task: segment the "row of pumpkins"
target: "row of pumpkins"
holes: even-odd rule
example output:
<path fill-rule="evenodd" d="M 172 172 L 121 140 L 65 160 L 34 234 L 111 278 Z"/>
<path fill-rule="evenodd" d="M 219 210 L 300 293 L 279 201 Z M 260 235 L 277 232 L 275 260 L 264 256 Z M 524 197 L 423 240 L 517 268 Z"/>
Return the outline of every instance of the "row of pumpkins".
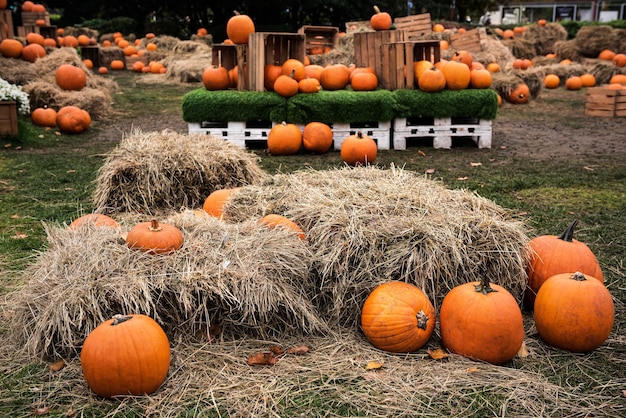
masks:
<path fill-rule="evenodd" d="M 426 294 L 416 286 L 405 282 L 389 281 L 378 286 L 365 298 L 361 314 L 361 328 L 368 341 L 377 348 L 392 353 L 411 353 L 423 348 L 431 339 L 438 317 L 442 344 L 449 352 L 498 365 L 511 361 L 522 348 L 524 336 L 522 312 L 515 298 L 504 288 L 485 279 L 481 281 L 456 286 L 444 297 L 438 315 Z M 537 236 L 528 242 L 532 256 L 527 268 L 528 284 L 524 299 L 524 307 L 534 311 L 534 321 L 540 337 L 548 345 L 573 352 L 591 352 L 603 344 L 613 328 L 614 307 L 611 295 L 605 286 L 599 262 L 588 246 L 573 237 L 577 221 L 573 221 L 561 236 L 549 235 Z M 81 353 L 81 364 L 86 382 L 95 393 L 103 397 L 149 394 L 158 389 L 166 379 L 170 361 L 170 348 L 168 338 L 160 326 L 150 317 L 140 314 L 118 315 L 95 328 L 86 338 Z M 183 234 L 178 228 L 154 220 L 133 226 L 126 236 L 126 243 L 131 248 L 153 254 L 165 255 L 178 250 L 183 245 Z M 198 214 L 222 218 L 224 205 L 237 188 L 215 190 L 207 198 Z M 259 220 L 260 224 L 273 228 L 283 228 L 302 240 L 306 240 L 305 232 L 293 221 L 281 215 L 271 214 Z M 68 228 L 76 230 L 88 224 L 100 227 L 120 227 L 115 220 L 103 214 L 88 214 L 72 222 Z"/>

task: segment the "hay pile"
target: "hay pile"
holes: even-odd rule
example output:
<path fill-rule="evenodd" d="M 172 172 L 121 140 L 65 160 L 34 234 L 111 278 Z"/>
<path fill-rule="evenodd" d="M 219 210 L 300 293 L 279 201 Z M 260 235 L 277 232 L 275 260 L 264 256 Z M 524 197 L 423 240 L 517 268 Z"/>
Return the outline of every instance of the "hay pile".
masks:
<path fill-rule="evenodd" d="M 580 54 L 585 57 L 596 58 L 602 50 L 607 49 L 615 51 L 617 39 L 616 37 L 617 33 L 611 26 L 605 25 L 594 25 L 592 26 L 582 26 L 578 31 L 575 38 L 574 37 L 575 44 Z"/>
<path fill-rule="evenodd" d="M 202 75 L 205 69 L 212 65 L 212 53 L 211 49 L 206 43 L 195 41 L 182 41 L 173 46 L 172 53 L 163 59 L 163 63 L 167 69 L 166 77 L 169 79 L 176 79 L 183 83 L 190 83 L 202 81 Z"/>
<path fill-rule="evenodd" d="M 399 280 L 413 283 L 424 290 L 437 306 L 452 287 L 487 275 L 491 281 L 502 284 L 520 301 L 525 285 L 524 265 L 526 258 L 524 247 L 527 239 L 521 224 L 510 219 L 507 212 L 493 203 L 466 191 L 446 189 L 443 185 L 410 172 L 395 168 L 384 170 L 373 168 L 360 168 L 276 175 L 265 185 L 244 187 L 226 204 L 224 218 L 230 222 L 239 222 L 269 213 L 280 213 L 293 220 L 305 230 L 314 257 L 312 278 L 317 290 L 313 297 L 321 315 L 331 324 L 355 325 L 363 300 L 376 285 L 389 280 Z"/>
<path fill-rule="evenodd" d="M 180 134 L 172 131 L 154 132 L 144 132 L 137 129 L 125 135 L 117 147 L 109 153 L 98 174 L 93 200 L 96 211 L 105 213 L 134 212 L 145 214 L 151 214 L 200 207 L 208 195 L 216 189 L 236 187 L 260 182 L 266 175 L 258 165 L 256 157 L 231 143 L 215 137 L 201 134 Z"/>
<path fill-rule="evenodd" d="M 518 37 L 511 39 L 505 39 L 501 41 L 511 52 L 516 58 L 525 58 L 530 59 L 536 56 L 537 52 L 535 48 L 534 43 L 522 37 Z"/>
<path fill-rule="evenodd" d="M 545 26 L 533 25 L 526 26 L 526 30 L 524 33 L 524 39 L 532 43 L 537 55 L 540 56 L 555 52 L 555 42 L 564 41 L 567 39 L 567 30 L 560 24 L 549 24 Z"/>

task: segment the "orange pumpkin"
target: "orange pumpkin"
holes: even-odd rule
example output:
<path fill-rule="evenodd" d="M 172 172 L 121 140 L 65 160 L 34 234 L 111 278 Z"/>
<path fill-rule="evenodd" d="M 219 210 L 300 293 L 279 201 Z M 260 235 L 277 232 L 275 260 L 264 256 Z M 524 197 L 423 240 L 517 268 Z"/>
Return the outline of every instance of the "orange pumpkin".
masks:
<path fill-rule="evenodd" d="M 224 208 L 229 198 L 241 188 L 228 188 L 215 190 L 208 195 L 203 204 L 203 210 L 208 214 L 219 219 L 222 219 L 224 214 Z"/>
<path fill-rule="evenodd" d="M 446 87 L 450 90 L 460 90 L 465 89 L 469 86 L 471 78 L 470 70 L 468 66 L 462 63 L 454 61 L 447 61 L 440 67 L 446 79 Z"/>
<path fill-rule="evenodd" d="M 458 51 L 456 51 L 451 59 L 453 61 L 464 63 L 466 65 L 471 69 L 472 68 L 473 58 L 471 54 L 468 51 L 462 50 Z"/>
<path fill-rule="evenodd" d="M 321 154 L 329 151 L 333 143 L 333 132 L 330 126 L 321 122 L 309 122 L 304 126 L 302 133 L 302 143 L 305 150 L 312 153 Z"/>
<path fill-rule="evenodd" d="M 294 79 L 293 74 L 287 75 L 282 74 L 276 78 L 273 86 L 273 90 L 278 94 L 284 97 L 291 97 L 297 94 L 299 90 L 299 82 Z"/>
<path fill-rule="evenodd" d="M 101 324 L 89 333 L 82 346 L 80 358 L 83 375 L 89 387 L 98 395 L 105 398 L 109 398 L 119 395 L 141 395 L 150 394 L 157 390 L 166 379 L 170 362 L 170 347 L 168 339 L 162 328 L 152 319 L 144 315 L 117 315 Z"/>
<path fill-rule="evenodd" d="M 0 53 L 3 57 L 12 58 L 20 58 L 22 54 L 24 46 L 20 41 L 13 39 L 3 39 L 0 43 Z"/>
<path fill-rule="evenodd" d="M 490 63 L 488 63 L 486 69 L 492 73 L 496 73 L 501 71 L 501 67 L 498 63 L 492 62 Z"/>
<path fill-rule="evenodd" d="M 547 279 L 537 294 L 534 307 L 534 320 L 539 335 L 544 342 L 551 346 L 569 351 L 585 353 L 590 352 L 601 346 L 610 334 L 614 321 L 614 306 L 611 295 L 605 286 L 595 278 L 578 272 L 557 274 Z"/>
<path fill-rule="evenodd" d="M 63 37 L 63 46 L 66 47 L 77 48 L 79 45 L 77 37 L 76 37 L 72 35 L 67 35 Z"/>
<path fill-rule="evenodd" d="M 81 46 L 88 46 L 90 42 L 90 37 L 84 34 L 81 34 L 77 36 L 78 45 Z"/>
<path fill-rule="evenodd" d="M 343 64 L 333 64 L 325 66 L 321 74 L 320 83 L 323 89 L 331 91 L 344 89 L 348 84 L 350 80 L 350 72 L 347 66 Z"/>
<path fill-rule="evenodd" d="M 68 229 L 76 230 L 84 226 L 118 228 L 120 227 L 119 223 L 109 216 L 103 214 L 91 213 L 77 218 L 69 224 Z"/>
<path fill-rule="evenodd" d="M 415 84 L 418 84 L 419 77 L 420 77 L 422 73 L 432 68 L 433 66 L 432 62 L 429 60 L 419 60 L 421 61 L 414 62 L 413 67 L 414 65 L 414 78 Z"/>
<path fill-rule="evenodd" d="M 431 67 L 425 71 L 422 71 L 418 79 L 418 86 L 420 90 L 427 92 L 437 92 L 445 89 L 446 85 L 446 80 L 445 76 L 442 71 L 431 65 Z"/>
<path fill-rule="evenodd" d="M 266 64 L 264 68 L 264 86 L 266 90 L 270 91 L 274 91 L 274 84 L 276 80 L 282 73 L 282 67 L 277 65 L 270 64 Z"/>
<path fill-rule="evenodd" d="M 505 96 L 506 100 L 511 103 L 516 104 L 523 104 L 527 103 L 530 99 L 530 89 L 526 83 L 519 83 Z"/>
<path fill-rule="evenodd" d="M 62 89 L 76 91 L 82 90 L 86 86 L 87 80 L 85 71 L 81 68 L 72 64 L 62 64 L 55 70 L 55 81 Z"/>
<path fill-rule="evenodd" d="M 408 283 L 397 281 L 391 281 L 377 286 L 368 296 L 363 305 L 361 313 L 361 327 L 366 338 L 376 347 L 382 350 L 397 353 L 408 353 L 416 351 L 426 345 L 433 333 L 436 321 L 436 315 L 434 307 L 424 292 L 416 286 Z"/>
<path fill-rule="evenodd" d="M 567 90 L 580 90 L 582 87 L 582 82 L 580 77 L 578 76 L 572 76 L 568 78 L 567 79 L 565 85 Z"/>
<path fill-rule="evenodd" d="M 537 22 L 538 25 L 541 26 L 546 26 L 547 24 L 547 23 L 546 19 L 539 19 Z"/>
<path fill-rule="evenodd" d="M 32 9 L 35 3 L 30 0 L 27 0 L 22 3 L 21 10 L 25 12 L 32 12 Z"/>
<path fill-rule="evenodd" d="M 470 71 L 470 87 L 478 89 L 485 89 L 490 87 L 492 83 L 492 75 L 488 70 L 484 69 L 475 69 Z"/>
<path fill-rule="evenodd" d="M 315 78 L 310 78 L 306 77 L 298 82 L 298 92 L 308 94 L 313 93 L 318 93 L 321 88 L 320 81 Z"/>
<path fill-rule="evenodd" d="M 375 31 L 388 30 L 392 27 L 392 19 L 389 13 L 385 12 L 381 12 L 378 6 L 374 6 L 374 11 L 375 13 L 371 16 L 370 21 L 370 25 Z"/>
<path fill-rule="evenodd" d="M 125 61 L 119 59 L 115 59 L 110 62 L 110 68 L 113 70 L 125 70 Z"/>
<path fill-rule="evenodd" d="M 150 52 L 157 51 L 158 47 L 156 43 L 151 42 L 151 43 L 146 44 L 145 48 L 146 48 L 147 51 L 152 51 Z"/>
<path fill-rule="evenodd" d="M 353 90 L 358 91 L 372 91 L 377 89 L 379 83 L 378 78 L 375 73 L 366 71 L 362 71 L 354 74 L 350 77 L 350 84 Z"/>
<path fill-rule="evenodd" d="M 228 88 L 230 85 L 230 80 L 229 76 L 228 71 L 225 67 L 219 66 L 208 66 L 203 72 L 202 78 L 203 84 L 206 89 L 212 91 L 229 89 Z"/>
<path fill-rule="evenodd" d="M 266 215 L 258 221 L 259 224 L 267 227 L 273 229 L 281 229 L 286 230 L 295 234 L 299 239 L 304 240 L 306 237 L 304 232 L 295 222 L 284 216 L 276 214 L 269 214 Z"/>
<path fill-rule="evenodd" d="M 305 66 L 303 62 L 297 59 L 288 59 L 282 64 L 281 69 L 281 74 L 287 76 L 291 75 L 297 82 L 305 78 L 306 74 Z"/>
<path fill-rule="evenodd" d="M 616 54 L 612 60 L 612 62 L 615 66 L 620 67 L 625 67 L 626 65 L 626 54 L 625 54 L 619 53 L 621 54 Z"/>
<path fill-rule="evenodd" d="M 273 126 L 268 135 L 267 142 L 267 146 L 270 154 L 277 156 L 292 155 L 297 154 L 302 146 L 302 133 L 300 129 L 297 125 L 283 122 L 274 126 Z"/>
<path fill-rule="evenodd" d="M 76 106 L 70 106 L 63 106 L 57 113 L 56 123 L 62 133 L 73 134 L 77 134 L 81 133 L 89 128 L 91 124 L 91 117 L 87 111 Z"/>
<path fill-rule="evenodd" d="M 25 46 L 22 51 L 22 59 L 26 61 L 33 62 L 42 57 L 46 56 L 46 52 L 44 47 L 37 43 L 33 43 Z"/>
<path fill-rule="evenodd" d="M 585 244 L 573 238 L 575 228 L 578 222 L 576 219 L 565 230 L 560 236 L 550 235 L 543 235 L 531 239 L 528 244 L 532 256 L 527 267 L 528 283 L 524 296 L 525 309 L 532 310 L 535 302 L 535 296 L 545 281 L 552 276 L 558 274 L 578 271 L 584 274 L 594 277 L 603 283 L 603 274 L 599 262 L 589 247 Z"/>
<path fill-rule="evenodd" d="M 105 75 L 103 74 L 108 74 L 108 68 L 105 66 L 100 66 L 97 71 L 99 73 L 97 74 Z"/>
<path fill-rule="evenodd" d="M 32 32 L 31 32 L 26 35 L 26 40 L 28 44 L 34 44 L 34 43 L 38 44 L 42 46 L 44 45 L 44 38 L 41 34 Z"/>
<path fill-rule="evenodd" d="M 601 60 L 612 61 L 616 54 L 616 53 L 611 50 L 607 49 L 603 49 L 599 54 L 597 58 Z"/>
<path fill-rule="evenodd" d="M 438 23 L 436 23 L 435 25 L 434 23 L 432 30 L 436 33 L 440 33 L 444 32 L 445 28 L 442 24 Z"/>
<path fill-rule="evenodd" d="M 49 127 L 53 128 L 56 127 L 56 122 L 57 112 L 52 108 L 44 107 L 34 109 L 31 115 L 31 119 L 34 124 L 38 126 Z"/>
<path fill-rule="evenodd" d="M 139 250 L 151 254 L 164 254 L 173 252 L 179 249 L 183 243 L 183 237 L 182 233 L 177 227 L 168 224 L 160 223 L 155 219 L 135 225 L 127 234 L 126 241 L 129 248 Z"/>
<path fill-rule="evenodd" d="M 90 59 L 83 59 L 82 62 L 88 70 L 93 68 L 93 61 Z"/>
<path fill-rule="evenodd" d="M 352 166 L 373 164 L 377 156 L 377 145 L 373 138 L 365 135 L 360 131 L 353 135 L 350 135 L 343 140 L 340 152 L 342 160 L 347 164 Z"/>
<path fill-rule="evenodd" d="M 560 78 L 558 75 L 554 74 L 547 74 L 544 78 L 544 87 L 551 89 L 558 88 L 560 85 Z"/>
<path fill-rule="evenodd" d="M 626 84 L 626 74 L 614 74 L 611 78 L 609 82 L 609 84 Z"/>
<path fill-rule="evenodd" d="M 442 343 L 450 352 L 470 358 L 484 361 L 494 364 L 500 364 L 510 361 L 518 352 L 523 343 L 524 331 L 522 313 L 514 297 L 503 287 L 489 282 L 485 276 L 481 282 L 467 283 L 456 286 L 444 297 L 440 310 L 440 328 Z"/>
<path fill-rule="evenodd" d="M 596 79 L 594 75 L 590 73 L 586 73 L 579 76 L 581 81 L 582 87 L 594 87 L 596 84 Z"/>
<path fill-rule="evenodd" d="M 318 82 L 321 78 L 321 73 L 324 67 L 320 65 L 315 64 L 305 65 L 305 77 L 314 78 L 318 80 Z"/>
<path fill-rule="evenodd" d="M 250 17 L 244 14 L 241 14 L 235 11 L 235 15 L 230 18 L 227 23 L 226 30 L 228 38 L 235 44 L 247 44 L 250 34 L 255 32 L 255 27 L 254 23 Z"/>

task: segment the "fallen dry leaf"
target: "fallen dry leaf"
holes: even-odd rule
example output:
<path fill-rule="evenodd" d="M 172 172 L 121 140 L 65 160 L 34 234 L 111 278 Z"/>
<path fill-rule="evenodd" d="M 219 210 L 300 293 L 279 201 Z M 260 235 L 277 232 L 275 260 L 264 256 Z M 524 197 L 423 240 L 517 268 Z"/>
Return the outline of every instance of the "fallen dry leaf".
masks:
<path fill-rule="evenodd" d="M 4 148 L 9 148 L 13 145 L 10 143 L 6 143 L 5 145 L 4 143 Z"/>
<path fill-rule="evenodd" d="M 429 174 L 433 174 L 435 173 L 435 169 L 434 168 L 430 168 L 424 171 L 426 172 L 424 173 Z"/>
<path fill-rule="evenodd" d="M 517 354 L 518 357 L 520 358 L 524 358 L 528 356 L 529 356 L 529 352 L 524 341 L 523 341 L 521 346 Z"/>
<path fill-rule="evenodd" d="M 270 346 L 269 349 L 274 355 L 279 356 L 283 354 L 284 354 L 284 350 L 281 347 L 277 346 Z"/>
<path fill-rule="evenodd" d="M 248 357 L 247 364 L 252 366 L 275 365 L 278 359 L 272 352 L 261 352 Z"/>
<path fill-rule="evenodd" d="M 418 154 L 421 156 L 425 157 L 426 155 L 426 153 L 424 151 L 420 150 L 418 150 Z"/>
<path fill-rule="evenodd" d="M 49 366 L 49 369 L 54 372 L 57 372 L 63 369 L 66 365 L 67 364 L 63 361 L 65 360 L 60 360 L 54 363 Z"/>
<path fill-rule="evenodd" d="M 428 353 L 431 358 L 435 360 L 441 360 L 449 357 L 449 355 L 446 351 L 441 348 L 437 348 L 439 349 L 431 350 L 427 350 Z"/>
<path fill-rule="evenodd" d="M 28 235 L 27 235 L 23 233 L 17 233 L 10 238 L 15 239 L 23 239 L 28 238 Z"/>
<path fill-rule="evenodd" d="M 472 373 L 476 372 L 480 370 L 478 367 L 471 367 L 466 370 L 467 373 Z"/>
<path fill-rule="evenodd" d="M 47 414 L 50 412 L 50 408 L 48 407 L 40 407 L 33 410 L 34 415 L 39 416 Z"/>
<path fill-rule="evenodd" d="M 591 171 L 595 171 L 595 169 L 593 167 L 587 166 L 582 167 L 586 170 Z"/>
<path fill-rule="evenodd" d="M 466 176 L 462 177 L 457 177 L 457 179 L 455 180 L 460 181 L 464 181 L 468 180 L 468 177 Z"/>
<path fill-rule="evenodd" d="M 42 134 L 41 133 L 38 137 L 42 139 L 44 138 L 44 135 Z"/>
<path fill-rule="evenodd" d="M 473 167 L 483 166 L 482 165 L 482 163 L 480 162 L 470 162 L 470 166 Z"/>
<path fill-rule="evenodd" d="M 290 348 L 287 351 L 288 354 L 294 354 L 298 355 L 305 354 L 309 352 L 309 347 L 305 345 L 300 345 L 302 346 L 298 346 Z"/>
<path fill-rule="evenodd" d="M 372 361 L 368 362 L 366 366 L 366 370 L 377 370 L 382 368 L 384 364 L 384 363 L 381 362 Z"/>
<path fill-rule="evenodd" d="M 17 214 L 15 214 L 11 216 L 11 219 L 20 219 L 20 216 Z"/>

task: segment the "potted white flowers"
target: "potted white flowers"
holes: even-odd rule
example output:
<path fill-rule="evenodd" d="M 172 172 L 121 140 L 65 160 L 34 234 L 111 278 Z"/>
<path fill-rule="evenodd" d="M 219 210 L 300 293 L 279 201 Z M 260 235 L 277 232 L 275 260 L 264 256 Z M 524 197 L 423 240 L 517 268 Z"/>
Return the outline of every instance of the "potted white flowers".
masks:
<path fill-rule="evenodd" d="M 17 116 L 20 115 L 26 116 L 30 114 L 30 105 L 27 93 L 23 92 L 20 86 L 13 85 L 0 77 L 0 135 L 5 135 L 18 136 Z"/>

